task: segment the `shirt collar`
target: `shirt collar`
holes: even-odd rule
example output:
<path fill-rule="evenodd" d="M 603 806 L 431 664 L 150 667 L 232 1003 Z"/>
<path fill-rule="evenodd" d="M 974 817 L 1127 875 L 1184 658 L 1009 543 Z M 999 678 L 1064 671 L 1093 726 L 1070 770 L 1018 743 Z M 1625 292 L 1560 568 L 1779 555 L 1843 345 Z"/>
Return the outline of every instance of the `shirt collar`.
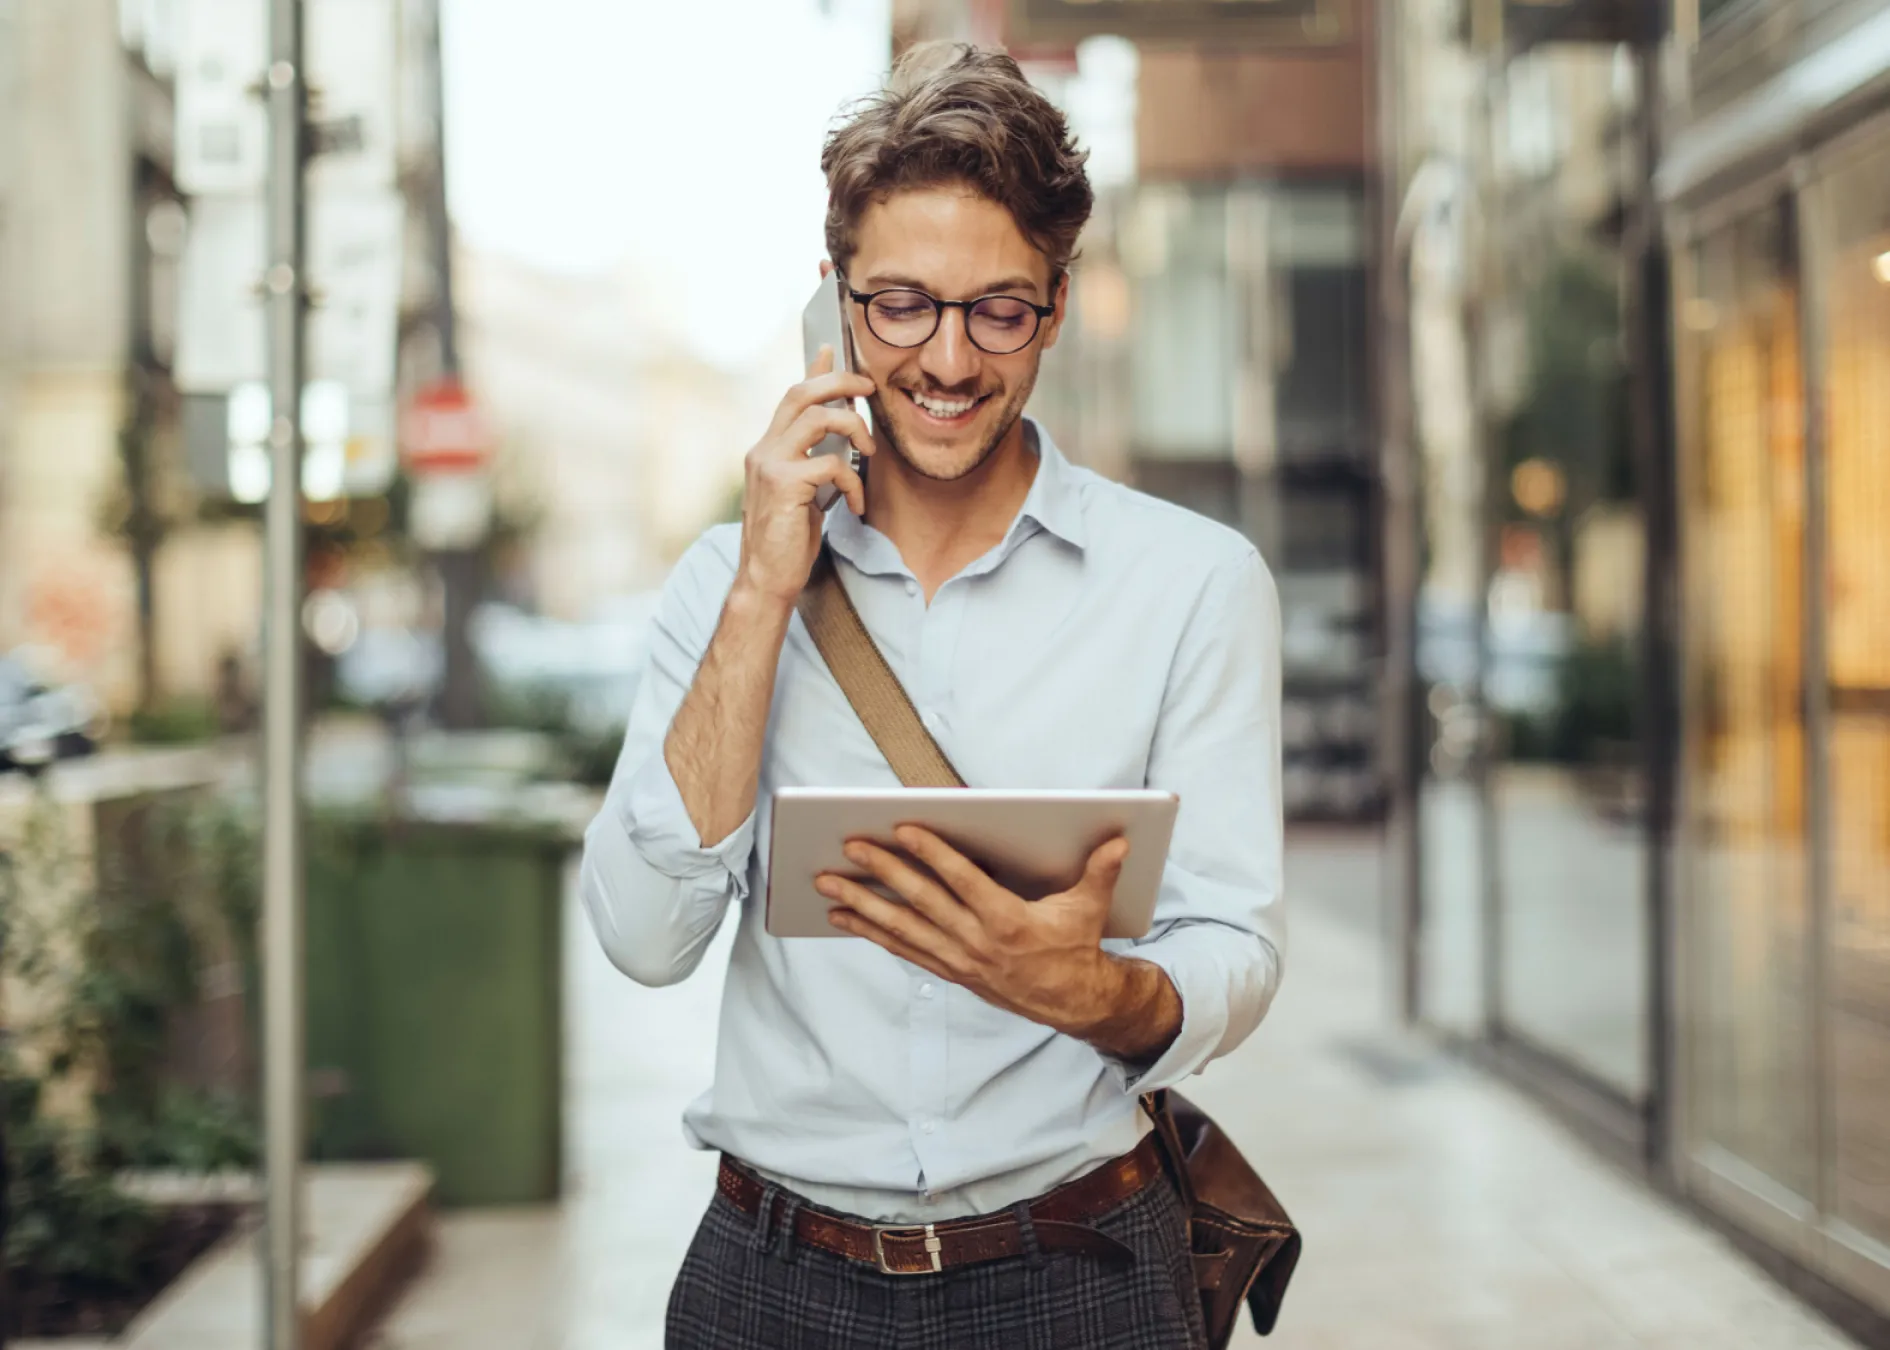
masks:
<path fill-rule="evenodd" d="M 1044 428 L 1033 419 L 1026 419 L 1028 429 L 1034 433 L 1039 453 L 1038 471 L 1019 513 L 1020 520 L 1027 518 L 1080 551 L 1087 547 L 1088 536 L 1084 517 L 1082 485 L 1072 467 Z"/>
<path fill-rule="evenodd" d="M 1071 465 L 1039 422 L 1026 418 L 1026 425 L 1037 446 L 1039 462 L 1035 477 L 1016 518 L 996 554 L 1004 557 L 1020 542 L 1030 525 L 1036 525 L 1079 550 L 1087 548 L 1088 535 L 1084 518 L 1081 484 Z M 825 530 L 828 543 L 857 569 L 868 574 L 908 575 L 908 570 L 889 539 L 841 505 L 826 515 Z"/>

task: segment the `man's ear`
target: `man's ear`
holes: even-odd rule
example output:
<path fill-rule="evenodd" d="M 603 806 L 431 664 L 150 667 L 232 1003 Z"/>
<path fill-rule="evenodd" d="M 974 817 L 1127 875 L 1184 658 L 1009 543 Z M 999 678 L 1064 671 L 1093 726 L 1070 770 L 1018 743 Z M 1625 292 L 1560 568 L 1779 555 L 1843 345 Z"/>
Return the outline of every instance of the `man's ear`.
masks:
<path fill-rule="evenodd" d="M 1047 322 L 1047 329 L 1040 340 L 1041 346 L 1045 351 L 1055 346 L 1068 312 L 1068 303 L 1071 280 L 1070 271 L 1066 268 L 1061 271 L 1054 288 L 1051 302 L 1055 312 Z"/>

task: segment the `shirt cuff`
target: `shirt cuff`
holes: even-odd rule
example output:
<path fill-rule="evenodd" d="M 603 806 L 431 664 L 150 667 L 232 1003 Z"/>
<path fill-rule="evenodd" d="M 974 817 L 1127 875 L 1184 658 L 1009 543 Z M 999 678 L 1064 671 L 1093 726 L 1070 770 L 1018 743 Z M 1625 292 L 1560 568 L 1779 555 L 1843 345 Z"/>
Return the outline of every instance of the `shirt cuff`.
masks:
<path fill-rule="evenodd" d="M 753 809 L 739 826 L 715 846 L 704 847 L 660 746 L 632 777 L 619 809 L 626 832 L 645 861 L 658 871 L 678 880 L 693 880 L 721 872 L 733 879 L 737 900 L 746 895 L 748 866 L 756 835 L 756 815 Z"/>
<path fill-rule="evenodd" d="M 1220 1054 L 1234 1020 L 1230 997 L 1237 976 L 1227 963 L 1236 935 L 1220 924 L 1179 926 L 1159 938 L 1118 953 L 1125 958 L 1146 961 L 1166 972 L 1182 1004 L 1182 1024 L 1173 1041 L 1153 1063 L 1134 1063 L 1104 1053 L 1103 1060 L 1124 1093 L 1139 1095 L 1173 1087 L 1202 1069 Z M 1260 949 L 1257 956 L 1268 964 L 1267 986 L 1273 984 L 1274 956 L 1270 946 L 1257 938 L 1247 939 Z"/>

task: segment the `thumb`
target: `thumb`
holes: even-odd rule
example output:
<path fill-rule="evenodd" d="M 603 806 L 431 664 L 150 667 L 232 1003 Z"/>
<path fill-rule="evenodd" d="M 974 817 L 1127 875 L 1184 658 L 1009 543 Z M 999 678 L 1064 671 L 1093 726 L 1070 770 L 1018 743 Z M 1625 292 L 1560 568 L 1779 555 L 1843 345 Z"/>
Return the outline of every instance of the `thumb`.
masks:
<path fill-rule="evenodd" d="M 1127 840 L 1119 837 L 1103 844 L 1092 852 L 1085 867 L 1081 888 L 1107 897 L 1112 894 L 1129 851 Z"/>

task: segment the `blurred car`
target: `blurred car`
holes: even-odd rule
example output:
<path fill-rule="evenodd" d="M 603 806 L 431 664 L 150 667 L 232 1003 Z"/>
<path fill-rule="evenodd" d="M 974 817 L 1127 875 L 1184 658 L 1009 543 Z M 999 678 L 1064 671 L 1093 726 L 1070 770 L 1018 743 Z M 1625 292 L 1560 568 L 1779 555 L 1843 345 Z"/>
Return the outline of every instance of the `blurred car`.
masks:
<path fill-rule="evenodd" d="M 584 736 L 612 736 L 626 726 L 647 655 L 650 627 L 660 595 L 653 592 L 615 598 L 599 606 L 588 621 L 574 622 L 534 615 L 507 605 L 485 604 L 473 616 L 470 636 L 491 692 L 522 706 L 544 709 L 568 730 Z"/>
<path fill-rule="evenodd" d="M 21 650 L 0 659 L 0 771 L 36 771 L 55 761 L 94 753 L 103 735 L 105 719 L 102 706 L 89 688 L 77 684 L 49 685 L 36 676 L 32 655 Z"/>
<path fill-rule="evenodd" d="M 1561 669 L 1574 644 L 1574 624 L 1567 614 L 1542 611 L 1492 613 L 1487 630 L 1488 652 L 1481 674 L 1490 708 L 1499 712 L 1542 716 L 1553 712 L 1559 703 Z M 1477 613 L 1465 606 L 1445 604 L 1426 597 L 1419 600 L 1417 661 L 1420 677 L 1428 685 L 1468 691 L 1477 683 L 1479 630 Z"/>
<path fill-rule="evenodd" d="M 335 657 L 335 679 L 340 692 L 357 706 L 388 709 L 415 707 L 425 702 L 440 685 L 444 670 L 444 654 L 438 634 L 401 627 L 362 627 L 346 648 Z"/>

